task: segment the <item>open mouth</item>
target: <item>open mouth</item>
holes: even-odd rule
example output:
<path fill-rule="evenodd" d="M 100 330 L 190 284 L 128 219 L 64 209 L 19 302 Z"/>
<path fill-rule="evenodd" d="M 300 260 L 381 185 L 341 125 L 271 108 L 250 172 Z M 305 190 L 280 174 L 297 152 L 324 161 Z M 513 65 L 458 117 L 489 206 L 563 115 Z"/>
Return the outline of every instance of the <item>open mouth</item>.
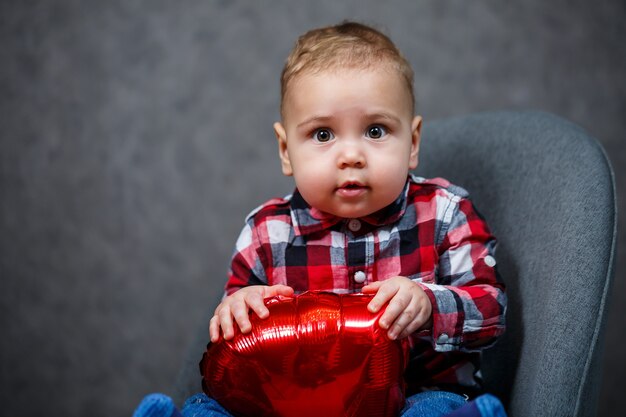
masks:
<path fill-rule="evenodd" d="M 362 189 L 367 188 L 366 186 L 358 182 L 345 182 L 347 183 L 343 183 L 339 188 L 340 189 L 345 189 L 349 190 Z"/>
<path fill-rule="evenodd" d="M 346 197 L 354 197 L 360 195 L 366 191 L 368 187 L 360 183 L 356 182 L 349 182 L 341 185 L 337 190 L 338 193 Z"/>

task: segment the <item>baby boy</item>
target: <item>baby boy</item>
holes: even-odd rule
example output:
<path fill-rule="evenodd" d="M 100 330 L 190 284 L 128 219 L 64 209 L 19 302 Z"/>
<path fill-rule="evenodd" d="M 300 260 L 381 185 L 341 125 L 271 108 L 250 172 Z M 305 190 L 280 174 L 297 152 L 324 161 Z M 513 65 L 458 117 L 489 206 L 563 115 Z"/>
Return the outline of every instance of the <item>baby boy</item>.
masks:
<path fill-rule="evenodd" d="M 418 165 L 422 118 L 415 116 L 412 67 L 386 35 L 372 28 L 352 21 L 310 31 L 300 37 L 287 60 L 281 76 L 281 121 L 274 124 L 282 172 L 295 180 L 296 189 L 291 196 L 266 202 L 248 216 L 236 245 L 224 296 L 209 324 L 211 341 L 233 338 L 236 325 L 243 333 L 251 331 L 250 311 L 263 318 L 270 314 L 262 300 L 271 296 L 288 296 L 308 290 L 325 290 L 340 293 L 375 293 L 367 308 L 373 313 L 386 309 L 378 322 L 390 339 L 409 338 L 411 354 L 407 373 L 407 404 L 402 415 L 443 415 L 464 405 L 466 400 L 481 394 L 479 362 L 481 349 L 490 346 L 503 331 L 506 302 L 504 287 L 495 270 L 495 240 L 483 218 L 477 212 L 464 190 L 440 178 L 427 180 L 410 174 Z M 182 414 L 194 407 L 194 415 L 223 416 L 229 413 L 202 393 L 188 401 Z"/>

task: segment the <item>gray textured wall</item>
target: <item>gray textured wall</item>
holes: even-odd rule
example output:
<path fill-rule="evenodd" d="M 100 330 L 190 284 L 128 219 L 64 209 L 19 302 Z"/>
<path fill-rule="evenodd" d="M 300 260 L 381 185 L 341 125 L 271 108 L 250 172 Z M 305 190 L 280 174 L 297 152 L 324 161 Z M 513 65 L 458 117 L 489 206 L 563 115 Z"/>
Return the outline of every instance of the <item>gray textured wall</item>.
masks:
<path fill-rule="evenodd" d="M 207 319 L 209 309 L 221 291 L 229 256 L 245 214 L 262 200 L 291 191 L 291 182 L 280 175 L 271 125 L 278 116 L 278 78 L 282 63 L 297 35 L 309 28 L 351 18 L 381 25 L 394 38 L 415 67 L 419 109 L 425 120 L 492 109 L 538 109 L 553 112 L 583 126 L 606 147 L 617 173 L 620 211 L 626 214 L 626 147 L 622 142 L 626 126 L 626 6 L 624 1 L 393 1 L 295 1 L 257 2 L 235 1 L 4 1 L 0 2 L 0 410 L 0 416 L 126 416 L 148 391 L 170 392 L 195 324 Z M 621 346 L 624 342 L 626 235 L 622 228 L 617 273 L 608 327 L 601 415 L 609 416 L 625 391 L 626 369 Z"/>

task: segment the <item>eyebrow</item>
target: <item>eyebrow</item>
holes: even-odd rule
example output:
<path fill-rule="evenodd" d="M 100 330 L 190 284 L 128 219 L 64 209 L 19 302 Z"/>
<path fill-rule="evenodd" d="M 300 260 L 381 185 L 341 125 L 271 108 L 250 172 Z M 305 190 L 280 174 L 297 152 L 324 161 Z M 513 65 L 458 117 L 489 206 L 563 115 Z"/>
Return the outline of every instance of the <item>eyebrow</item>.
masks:
<path fill-rule="evenodd" d="M 367 113 L 363 115 L 363 118 L 369 120 L 376 119 L 376 120 L 380 119 L 389 120 L 395 123 L 401 123 L 400 118 L 396 116 L 389 113 L 383 112 L 373 112 L 371 113 Z M 310 124 L 323 124 L 328 122 L 332 120 L 335 116 L 318 115 L 320 116 L 313 116 L 303 121 L 296 126 L 297 129 L 301 128 Z"/>
<path fill-rule="evenodd" d="M 311 124 L 315 124 L 324 123 L 329 121 L 333 119 L 333 117 L 331 116 L 314 116 L 307 119 L 300 123 L 295 127 L 299 128 Z"/>

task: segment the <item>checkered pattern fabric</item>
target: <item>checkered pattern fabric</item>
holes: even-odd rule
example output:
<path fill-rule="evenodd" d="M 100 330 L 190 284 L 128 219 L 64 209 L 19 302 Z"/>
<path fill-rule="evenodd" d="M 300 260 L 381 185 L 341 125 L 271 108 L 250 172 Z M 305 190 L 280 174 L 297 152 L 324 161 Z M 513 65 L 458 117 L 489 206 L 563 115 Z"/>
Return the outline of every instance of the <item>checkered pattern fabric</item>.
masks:
<path fill-rule="evenodd" d="M 499 280 L 495 267 L 494 251 L 496 242 L 483 218 L 476 211 L 465 190 L 440 178 L 428 180 L 410 175 L 404 190 L 395 202 L 378 212 L 360 219 L 343 219 L 319 211 L 307 204 L 297 190 L 283 199 L 273 199 L 253 211 L 248 217 L 237 242 L 226 286 L 226 295 L 248 285 L 290 285 L 297 293 L 309 290 L 327 290 L 337 292 L 358 292 L 365 284 L 403 275 L 419 284 L 430 298 L 433 308 L 433 326 L 431 331 L 421 331 L 411 336 L 411 362 L 407 371 L 407 380 L 413 391 L 436 388 L 466 392 L 480 387 L 479 350 L 492 344 L 503 331 L 506 300 L 503 283 Z"/>

